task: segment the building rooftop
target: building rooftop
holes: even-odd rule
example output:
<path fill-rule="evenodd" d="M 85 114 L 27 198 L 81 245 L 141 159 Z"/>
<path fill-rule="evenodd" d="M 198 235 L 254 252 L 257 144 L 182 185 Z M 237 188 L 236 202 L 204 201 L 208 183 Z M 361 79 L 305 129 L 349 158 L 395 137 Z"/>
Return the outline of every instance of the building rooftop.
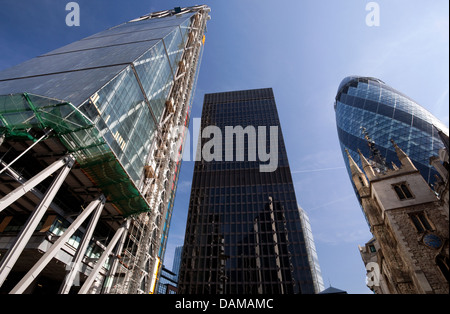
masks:
<path fill-rule="evenodd" d="M 347 294 L 347 292 L 331 286 L 330 287 L 318 293 L 321 294 Z"/>

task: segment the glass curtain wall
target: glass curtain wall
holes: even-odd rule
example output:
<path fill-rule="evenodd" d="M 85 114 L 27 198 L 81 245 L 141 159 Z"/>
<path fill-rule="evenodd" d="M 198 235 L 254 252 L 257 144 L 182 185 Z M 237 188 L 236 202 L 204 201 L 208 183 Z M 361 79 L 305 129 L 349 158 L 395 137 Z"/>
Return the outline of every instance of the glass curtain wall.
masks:
<path fill-rule="evenodd" d="M 342 149 L 342 153 L 345 161 L 347 160 L 345 149 L 347 148 L 353 159 L 361 166 L 358 149 L 366 156 L 374 158 L 373 151 L 369 148 L 367 136 L 388 166 L 393 162 L 399 164 L 397 156 L 391 142 L 392 138 L 410 158 L 427 182 L 431 184 L 435 181 L 436 172 L 429 163 L 429 158 L 434 155 L 438 155 L 438 151 L 445 146 L 437 133 L 439 129 L 448 135 L 448 128 L 429 112 L 407 96 L 390 87 L 378 79 L 363 77 L 347 77 L 341 82 L 336 98 L 335 107 L 337 130 Z M 351 175 L 348 162 L 346 162 L 350 179 Z"/>
<path fill-rule="evenodd" d="M 191 23 L 188 18 L 181 26 L 177 26 L 162 39 L 118 75 L 91 97 L 79 109 L 92 119 L 130 177 L 137 186 L 153 139 L 153 135 L 161 119 L 165 107 L 165 103 L 175 78 L 174 76 L 178 68 L 187 38 L 187 29 Z"/>
<path fill-rule="evenodd" d="M 179 277 L 179 293 L 232 294 L 252 294 L 315 293 L 313 276 L 298 208 L 295 193 L 272 89 L 255 90 L 212 94 L 205 95 L 201 129 L 211 125 L 219 127 L 224 135 L 226 126 L 266 126 L 266 149 L 270 148 L 269 126 L 278 126 L 278 166 L 274 172 L 260 172 L 260 162 L 248 160 L 251 145 L 245 135 L 243 143 L 245 152 L 243 161 L 225 161 L 225 148 L 222 152 L 222 161 L 197 161 L 195 165 L 192 186 L 185 240 Z M 236 156 L 237 138 L 233 145 L 233 155 Z M 201 143 L 202 147 L 209 139 L 203 138 Z M 224 137 L 222 147 L 226 147 Z"/>

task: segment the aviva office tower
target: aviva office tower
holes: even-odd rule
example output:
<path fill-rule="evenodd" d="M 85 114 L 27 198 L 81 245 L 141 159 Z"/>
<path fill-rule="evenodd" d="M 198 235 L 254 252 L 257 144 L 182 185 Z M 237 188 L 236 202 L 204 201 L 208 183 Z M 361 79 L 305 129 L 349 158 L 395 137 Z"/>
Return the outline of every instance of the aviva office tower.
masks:
<path fill-rule="evenodd" d="M 151 13 L 55 50 L 0 72 L 0 250 L 0 290 L 4 293 L 153 293 L 164 253 L 178 177 L 184 135 L 189 122 L 190 112 L 204 41 L 204 35 L 210 10 L 208 6 L 201 5 Z"/>
<path fill-rule="evenodd" d="M 350 76 L 343 79 L 336 94 L 335 108 L 337 129 L 344 160 L 348 160 L 345 148 L 361 169 L 362 167 L 358 150 L 365 156 L 370 156 L 370 160 L 375 163 L 376 168 L 380 171 L 398 161 L 391 139 L 407 154 L 427 182 L 432 185 L 435 181 L 437 173 L 430 163 L 430 157 L 439 155 L 439 150 L 445 146 L 440 134 L 442 132 L 448 136 L 448 128 L 434 116 L 409 97 L 387 85 L 379 79 L 370 77 Z M 352 178 L 349 163 L 346 164 L 350 179 Z"/>
<path fill-rule="evenodd" d="M 202 113 L 200 142 L 202 155 L 195 163 L 187 223 L 179 276 L 178 291 L 183 294 L 311 294 L 323 291 L 323 282 L 308 217 L 302 208 L 298 206 L 274 96 L 271 88 L 205 94 Z M 214 157 L 206 156 L 210 151 L 214 151 Z M 269 151 L 270 158 L 261 157 Z M 213 148 L 208 145 L 218 139 Z"/>

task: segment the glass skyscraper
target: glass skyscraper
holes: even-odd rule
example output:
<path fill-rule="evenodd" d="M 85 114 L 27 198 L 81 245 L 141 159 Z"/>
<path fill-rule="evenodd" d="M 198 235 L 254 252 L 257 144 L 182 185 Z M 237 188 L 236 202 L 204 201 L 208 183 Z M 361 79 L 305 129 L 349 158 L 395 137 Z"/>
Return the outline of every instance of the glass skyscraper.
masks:
<path fill-rule="evenodd" d="M 85 207 L 99 194 L 104 196 L 104 208 L 100 219 L 97 238 L 108 239 L 119 229 L 130 236 L 123 235 L 118 259 L 110 259 L 110 273 L 102 273 L 106 284 L 95 291 L 118 293 L 154 293 L 156 279 L 164 253 L 181 162 L 179 158 L 189 121 L 192 102 L 205 39 L 206 25 L 210 10 L 205 4 L 150 13 L 52 51 L 0 72 L 0 152 L 3 166 L 15 162 L 1 177 L 1 196 L 9 195 L 17 183 L 9 183 L 10 177 L 26 181 L 65 155 L 75 160 L 75 165 L 62 185 L 54 202 L 60 206 L 50 206 L 43 219 L 49 227 L 42 229 L 57 236 L 67 229 L 81 206 Z M 0 210 L 0 237 L 5 238 L 16 234 L 40 200 L 26 194 L 16 203 Z M 61 272 L 46 272 L 52 284 L 49 292 L 65 277 Z M 81 229 L 72 240 L 75 250 L 83 237 Z M 100 254 L 106 247 L 95 239 L 93 246 Z M 43 193 L 50 184 L 47 179 L 41 189 Z M 66 256 L 64 262 L 70 265 L 71 257 Z M 7 248 L 1 247 L 2 257 Z"/>
<path fill-rule="evenodd" d="M 175 250 L 174 258 L 173 259 L 172 272 L 176 274 L 176 278 L 178 279 L 178 276 L 181 263 L 181 256 L 183 248 L 183 246 L 177 246 Z"/>
<path fill-rule="evenodd" d="M 436 171 L 430 164 L 430 157 L 437 155 L 439 151 L 444 145 L 439 135 L 440 131 L 448 135 L 448 128 L 434 116 L 409 97 L 387 85 L 379 79 L 368 77 L 351 76 L 343 79 L 339 86 L 336 97 L 335 107 L 337 130 L 344 160 L 348 160 L 345 149 L 349 151 L 352 158 L 362 167 L 358 151 L 372 160 L 381 172 L 385 167 L 398 162 L 397 156 L 390 140 L 393 139 L 411 159 L 426 181 L 431 185 L 435 180 Z M 351 174 L 348 162 L 345 163 L 351 180 Z"/>
<path fill-rule="evenodd" d="M 200 151 L 204 154 L 207 146 L 214 150 L 215 158 L 207 161 L 203 154 L 195 163 L 186 232 L 179 277 L 179 293 L 190 294 L 286 294 L 301 293 L 310 294 L 319 292 L 323 287 L 320 271 L 308 221 L 304 221 L 304 212 L 298 207 L 272 88 L 262 89 L 206 94 L 202 111 Z M 274 168 L 262 170 L 260 160 L 251 157 L 275 149 L 277 162 Z M 210 130 L 211 126 L 225 135 L 214 148 L 208 146 L 209 138 L 206 130 Z M 258 133 L 258 146 L 251 136 L 251 130 L 266 126 L 266 133 Z M 226 137 L 230 128 L 240 128 L 249 133 Z M 265 165 L 271 162 L 265 159 Z M 272 133 L 275 127 L 277 134 Z"/>

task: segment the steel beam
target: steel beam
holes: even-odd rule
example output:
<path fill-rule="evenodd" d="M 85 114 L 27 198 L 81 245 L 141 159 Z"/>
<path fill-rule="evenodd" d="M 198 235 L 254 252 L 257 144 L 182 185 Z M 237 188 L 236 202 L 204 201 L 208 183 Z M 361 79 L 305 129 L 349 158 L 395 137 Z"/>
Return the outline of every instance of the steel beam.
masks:
<path fill-rule="evenodd" d="M 75 161 L 70 155 L 66 160 L 66 165 L 54 180 L 48 189 L 44 197 L 28 219 L 23 229 L 16 239 L 14 243 L 3 259 L 0 266 L 0 286 L 2 285 L 11 270 L 31 237 L 46 211 L 52 202 L 55 196 L 71 169 Z"/>
<path fill-rule="evenodd" d="M 98 207 L 101 202 L 100 197 L 90 203 L 86 209 L 82 212 L 80 214 L 68 228 L 64 233 L 46 252 L 39 260 L 29 271 L 15 287 L 11 290 L 10 294 L 20 294 L 24 292 L 51 260 L 65 244 L 73 234 L 81 225 L 92 212 Z"/>
<path fill-rule="evenodd" d="M 48 129 L 45 134 L 37 140 L 24 151 L 9 164 L 7 166 L 0 170 L 0 174 L 4 172 L 6 170 L 21 157 L 33 147 L 37 144 L 42 140 L 48 136 L 53 130 L 52 129 Z"/>
<path fill-rule="evenodd" d="M 87 294 L 92 284 L 96 278 L 100 270 L 103 266 L 110 254 L 113 249 L 125 230 L 128 229 L 129 221 L 127 220 L 116 232 L 114 236 L 101 256 L 94 267 L 94 268 L 88 277 L 79 291 L 78 294 Z"/>
<path fill-rule="evenodd" d="M 27 181 L 26 182 L 9 193 L 0 200 L 0 212 L 10 205 L 25 194 L 34 188 L 38 184 L 47 178 L 56 171 L 73 159 L 71 156 L 66 156 L 56 161 Z M 7 169 L 6 167 L 3 169 Z"/>
<path fill-rule="evenodd" d="M 8 175 L 16 181 L 22 185 L 26 183 L 27 181 L 26 179 L 22 177 L 20 173 L 19 173 L 10 167 L 7 171 Z M 58 205 L 53 202 L 53 203 L 50 204 L 50 208 L 56 213 L 64 217 L 66 215 L 65 211 L 61 209 Z M 44 193 L 42 193 L 37 189 L 31 189 L 30 192 L 34 194 L 40 201 L 44 198 Z M 70 224 L 74 220 L 69 217 L 66 217 L 66 218 Z M 0 161 L 1 166 L 2 165 L 7 165 L 2 161 Z"/>
<path fill-rule="evenodd" d="M 84 257 L 89 244 L 106 201 L 106 198 L 102 195 L 100 198 L 101 202 L 97 206 L 86 231 L 73 259 L 70 271 L 67 273 L 65 278 L 60 288 L 59 294 L 67 294 L 69 293 L 75 279 L 80 270 L 80 266 Z"/>

